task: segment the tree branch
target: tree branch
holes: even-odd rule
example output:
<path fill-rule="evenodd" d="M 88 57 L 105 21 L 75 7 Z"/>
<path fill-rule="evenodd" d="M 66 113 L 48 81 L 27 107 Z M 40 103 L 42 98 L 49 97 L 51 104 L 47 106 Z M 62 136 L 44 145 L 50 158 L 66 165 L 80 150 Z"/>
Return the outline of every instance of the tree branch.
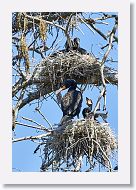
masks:
<path fill-rule="evenodd" d="M 13 143 L 21 141 L 30 140 L 39 140 L 52 134 L 51 133 L 51 132 L 48 133 L 36 136 L 32 136 L 24 137 L 16 139 L 13 139 L 12 141 Z"/>

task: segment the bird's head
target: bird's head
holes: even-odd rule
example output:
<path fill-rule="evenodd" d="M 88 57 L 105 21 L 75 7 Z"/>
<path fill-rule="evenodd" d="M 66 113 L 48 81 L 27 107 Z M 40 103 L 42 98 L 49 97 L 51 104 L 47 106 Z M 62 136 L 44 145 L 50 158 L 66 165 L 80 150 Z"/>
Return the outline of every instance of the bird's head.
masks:
<path fill-rule="evenodd" d="M 64 90 L 68 88 L 71 89 L 69 88 L 74 89 L 76 89 L 77 85 L 77 82 L 73 79 L 67 79 L 65 80 L 64 80 L 60 87 L 56 92 L 56 94 L 57 94 Z"/>
<path fill-rule="evenodd" d="M 92 101 L 92 100 L 86 97 L 86 104 L 90 107 L 92 107 L 93 102 Z"/>
<path fill-rule="evenodd" d="M 79 44 L 80 43 L 80 39 L 76 37 L 76 38 L 73 39 L 73 42 Z"/>

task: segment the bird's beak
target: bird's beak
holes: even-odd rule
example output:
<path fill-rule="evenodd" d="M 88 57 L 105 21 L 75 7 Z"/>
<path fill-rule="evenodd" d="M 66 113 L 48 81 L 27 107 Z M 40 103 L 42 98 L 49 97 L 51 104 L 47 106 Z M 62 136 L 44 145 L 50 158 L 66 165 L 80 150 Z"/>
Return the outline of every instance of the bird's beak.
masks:
<path fill-rule="evenodd" d="M 88 106 L 92 105 L 92 100 L 86 97 L 86 103 Z"/>
<path fill-rule="evenodd" d="M 87 102 L 89 105 L 92 104 L 91 100 L 88 100 Z"/>
<path fill-rule="evenodd" d="M 62 91 L 66 89 L 66 86 L 64 86 L 66 85 L 62 86 L 60 89 L 56 90 L 55 94 L 56 92 L 56 95 L 60 93 Z"/>

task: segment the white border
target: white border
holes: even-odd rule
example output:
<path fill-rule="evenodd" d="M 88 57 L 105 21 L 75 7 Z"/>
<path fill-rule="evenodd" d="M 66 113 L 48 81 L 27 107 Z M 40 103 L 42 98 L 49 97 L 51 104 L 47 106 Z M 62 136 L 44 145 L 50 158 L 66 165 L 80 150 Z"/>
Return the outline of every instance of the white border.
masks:
<path fill-rule="evenodd" d="M 0 147 L 0 181 L 4 184 L 130 184 L 130 51 L 130 12 L 129 1 L 125 1 L 103 0 L 99 1 L 87 0 L 76 1 L 71 0 L 67 1 L 61 1 L 43 0 L 34 1 L 30 0 L 26 1 L 25 0 L 21 1 L 14 0 L 3 2 L 1 6 L 0 17 L 2 21 L 0 33 L 1 40 L 0 50 L 2 57 L 1 56 L 0 84 L 2 91 L 0 99 L 2 106 L 0 109 L 1 124 Z M 11 133 L 11 106 L 11 89 L 12 85 L 11 72 L 11 25 L 11 13 L 15 11 L 83 11 L 104 11 L 119 12 L 119 91 L 118 95 L 119 99 L 118 113 L 119 123 L 119 171 L 110 173 L 109 172 L 99 173 L 94 172 L 90 173 L 60 173 L 54 173 L 34 172 L 36 173 L 28 172 L 29 173 L 24 172 L 22 173 L 12 172 L 12 154 Z"/>

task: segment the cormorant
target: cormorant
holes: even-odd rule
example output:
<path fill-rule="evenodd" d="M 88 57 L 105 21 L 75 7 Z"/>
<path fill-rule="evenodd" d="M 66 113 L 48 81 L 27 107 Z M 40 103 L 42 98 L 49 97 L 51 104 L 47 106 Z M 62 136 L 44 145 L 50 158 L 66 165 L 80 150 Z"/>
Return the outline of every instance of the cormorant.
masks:
<path fill-rule="evenodd" d="M 78 38 L 74 38 L 73 41 L 73 50 L 76 50 L 82 54 L 88 54 L 88 52 L 84 49 L 80 47 L 80 39 Z"/>
<path fill-rule="evenodd" d="M 83 109 L 82 114 L 84 118 L 88 118 L 92 119 L 94 115 L 94 120 L 97 120 L 98 123 L 97 117 L 98 119 L 99 115 L 103 120 L 103 121 L 107 123 L 106 118 L 107 120 L 108 112 L 104 113 L 99 112 L 95 113 L 95 115 L 92 111 L 92 107 L 93 103 L 92 100 L 86 97 L 86 103 L 88 107 L 87 107 Z M 98 109 L 96 110 L 98 111 Z"/>
<path fill-rule="evenodd" d="M 81 92 L 76 90 L 77 86 L 77 82 L 73 79 L 68 79 L 64 80 L 62 84 L 60 89 L 56 91 L 56 95 L 57 94 L 64 90 L 68 88 L 68 90 L 66 94 L 62 97 L 61 102 L 61 108 L 63 113 L 63 117 L 65 117 L 69 119 L 71 119 L 76 116 L 79 118 L 79 114 L 81 109 L 82 103 L 82 94 Z"/>
<path fill-rule="evenodd" d="M 71 50 L 77 51 L 82 54 L 88 54 L 86 55 L 90 54 L 84 49 L 80 47 L 80 39 L 76 37 L 76 39 L 75 37 L 72 41 L 71 39 L 67 40 L 66 41 L 65 45 L 65 49 L 59 50 L 59 51 L 52 54 L 51 56 L 57 56 L 59 52 L 60 53 L 66 53 L 70 51 Z"/>
<path fill-rule="evenodd" d="M 92 100 L 86 97 L 86 103 L 88 107 L 84 108 L 82 112 L 83 117 L 86 118 L 90 118 L 91 116 L 92 107 L 93 103 Z"/>
<path fill-rule="evenodd" d="M 78 38 L 74 38 L 73 41 L 73 50 L 78 50 L 78 49 L 80 46 L 80 39 Z"/>

